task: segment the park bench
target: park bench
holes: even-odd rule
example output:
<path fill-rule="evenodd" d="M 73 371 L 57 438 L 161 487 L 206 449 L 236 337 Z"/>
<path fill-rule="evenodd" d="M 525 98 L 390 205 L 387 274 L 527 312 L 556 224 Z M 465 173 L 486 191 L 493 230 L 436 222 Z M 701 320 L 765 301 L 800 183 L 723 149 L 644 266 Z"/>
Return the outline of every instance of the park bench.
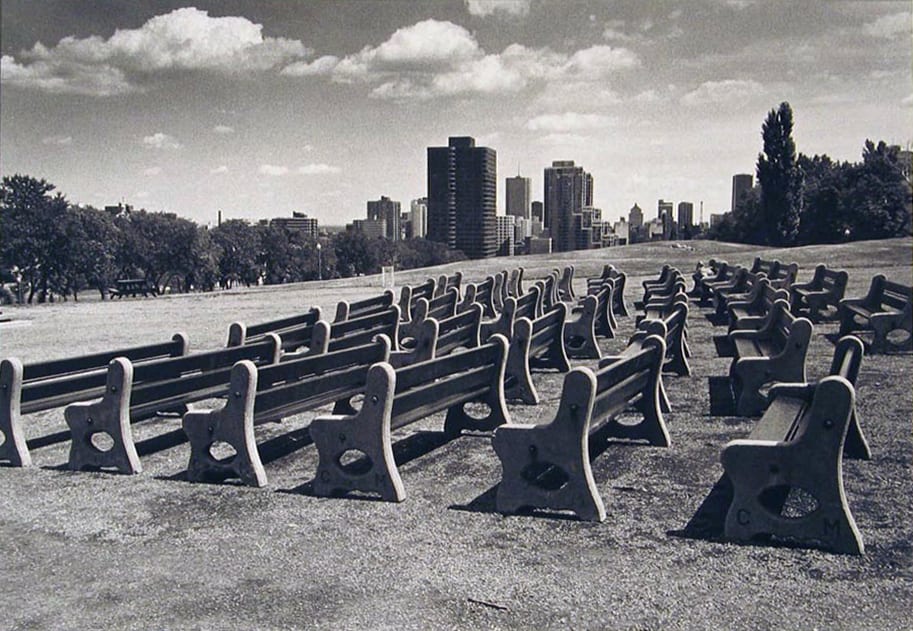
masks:
<path fill-rule="evenodd" d="M 736 403 L 737 414 L 741 416 L 759 416 L 768 403 L 762 392 L 764 385 L 774 382 L 806 382 L 805 360 L 813 328 L 811 322 L 805 318 L 795 318 L 790 312 L 788 302 L 779 300 L 772 306 L 770 316 L 759 330 L 735 330 L 729 333 L 729 339 L 734 343 L 735 355 L 729 369 L 730 382 Z"/>
<path fill-rule="evenodd" d="M 565 266 L 558 279 L 556 287 L 559 301 L 574 303 L 576 299 L 576 295 L 573 288 L 573 279 L 575 269 L 573 265 Z M 557 269 L 553 272 L 560 273 Z"/>
<path fill-rule="evenodd" d="M 506 270 L 502 270 L 494 275 L 495 281 L 495 286 L 492 293 L 492 301 L 494 305 L 495 314 L 499 313 L 503 307 L 504 301 L 508 296 L 508 291 L 507 287 L 509 280 L 509 272 Z"/>
<path fill-rule="evenodd" d="M 671 276 L 676 270 L 671 266 L 667 264 L 664 264 L 661 269 L 657 279 L 649 279 L 642 281 L 642 285 L 644 292 L 645 300 L 648 295 L 649 290 L 655 287 L 667 287 Z"/>
<path fill-rule="evenodd" d="M 781 263 L 775 259 L 764 259 L 760 257 L 756 257 L 748 271 L 751 274 L 756 275 L 763 274 L 769 278 L 775 278 L 780 273 Z"/>
<path fill-rule="evenodd" d="M 451 275 L 442 274 L 437 278 L 435 286 L 434 297 L 437 297 L 442 295 L 452 288 L 456 290 L 458 297 L 461 290 L 462 276 L 463 278 L 462 271 L 458 271 Z"/>
<path fill-rule="evenodd" d="M 344 300 L 338 302 L 334 322 L 338 322 L 367 315 L 371 315 L 385 310 L 394 304 L 395 296 L 391 290 L 386 290 L 380 295 L 357 301 L 349 302 Z"/>
<path fill-rule="evenodd" d="M 525 317 L 532 320 L 543 314 L 541 295 L 541 286 L 533 283 L 525 293 L 518 297 L 508 297 L 513 299 L 514 303 L 513 314 L 514 319 L 521 317 Z M 505 301 L 505 310 L 510 301 L 509 299 Z"/>
<path fill-rule="evenodd" d="M 613 296 L 613 313 L 620 317 L 627 317 L 629 314 L 625 305 L 624 294 L 626 283 L 626 274 L 620 271 L 611 265 L 607 265 L 603 273 L 604 278 L 614 281 Z"/>
<path fill-rule="evenodd" d="M 362 408 L 356 414 L 320 416 L 312 421 L 309 432 L 318 450 L 319 462 L 312 486 L 317 495 L 329 495 L 339 492 L 359 491 L 378 494 L 385 500 L 398 502 L 405 499 L 405 491 L 393 455 L 390 432 L 445 410 L 444 434 L 449 437 L 458 436 L 463 429 L 488 431 L 511 421 L 504 400 L 503 384 L 508 340 L 496 334 L 484 345 L 395 370 L 388 363 L 377 363 L 369 369 Z M 465 405 L 477 402 L 486 404 L 489 412 L 482 418 L 475 418 L 466 412 Z"/>
<path fill-rule="evenodd" d="M 691 372 L 687 359 L 690 355 L 686 341 L 686 329 L 689 310 L 686 295 L 682 293 L 683 298 L 671 304 L 666 308 L 639 322 L 636 330 L 629 343 L 640 337 L 655 335 L 662 337 L 665 343 L 666 357 L 663 367 L 663 372 L 671 372 L 679 376 L 690 376 Z"/>
<path fill-rule="evenodd" d="M 497 313 L 494 302 L 494 295 L 496 288 L 496 279 L 500 279 L 500 275 L 488 276 L 485 281 L 478 283 L 471 283 L 466 286 L 463 299 L 457 308 L 457 312 L 461 312 L 467 309 L 471 305 L 477 303 L 483 307 L 483 315 L 490 318 L 495 317 Z"/>
<path fill-rule="evenodd" d="M 695 270 L 692 274 L 692 278 L 693 284 L 692 288 L 688 293 L 689 297 L 700 299 L 702 295 L 701 283 L 705 279 L 716 276 L 723 261 L 719 261 L 713 258 L 711 258 L 706 265 L 700 260 L 696 263 Z"/>
<path fill-rule="evenodd" d="M 773 288 L 767 278 L 760 278 L 743 300 L 732 300 L 727 305 L 727 310 L 729 321 L 729 331 L 740 329 L 757 329 L 761 327 L 769 315 L 772 305 L 778 300 L 788 300 L 788 292 L 785 290 Z"/>
<path fill-rule="evenodd" d="M 210 410 L 191 411 L 183 415 L 182 427 L 189 440 L 191 451 L 187 472 L 188 478 L 191 482 L 212 481 L 238 478 L 246 485 L 260 487 L 267 485 L 267 479 L 255 438 L 255 428 L 266 423 L 279 422 L 286 418 L 335 403 L 334 413 L 354 413 L 351 400 L 364 392 L 368 371 L 374 363 L 391 359 L 391 343 L 388 337 L 381 335 L 368 344 L 269 366 L 259 366 L 248 360 L 240 361 L 231 368 L 229 395 L 221 407 Z M 229 457 L 217 458 L 213 449 L 220 443 L 228 444 L 233 452 Z"/>
<path fill-rule="evenodd" d="M 72 403 L 65 410 L 65 419 L 72 433 L 68 467 L 73 470 L 92 468 L 113 468 L 122 473 L 140 473 L 142 468 L 134 442 L 131 427 L 133 423 L 177 410 L 184 414 L 188 403 L 221 397 L 228 393 L 229 375 L 233 365 L 244 358 L 259 364 L 277 364 L 280 356 L 280 343 L 277 336 L 269 334 L 264 340 L 239 346 L 134 364 L 123 356 L 113 359 L 108 366 L 105 391 L 100 401 Z M 108 446 L 96 442 L 100 435 L 109 438 Z"/>
<path fill-rule="evenodd" d="M 663 318 L 675 304 L 688 304 L 688 297 L 684 290 L 684 284 L 677 284 L 673 293 L 665 294 L 661 296 L 653 296 L 649 301 L 642 305 L 644 313 L 640 314 L 635 317 L 635 324 L 638 324 L 644 320 Z"/>
<path fill-rule="evenodd" d="M 518 298 L 524 294 L 523 281 L 524 267 L 518 267 L 511 270 L 507 285 L 508 296 Z"/>
<path fill-rule="evenodd" d="M 430 317 L 440 320 L 455 315 L 460 293 L 455 288 L 451 288 L 442 294 L 431 299 L 421 298 L 416 301 L 413 306 L 413 312 L 407 320 L 401 323 L 399 330 L 399 340 L 415 337 L 419 328 L 424 320 Z"/>
<path fill-rule="evenodd" d="M 186 336 L 179 332 L 168 342 L 137 346 L 54 360 L 24 364 L 16 357 L 0 360 L 0 461 L 7 461 L 13 466 L 30 466 L 31 458 L 23 430 L 21 416 L 66 406 L 72 403 L 98 398 L 105 392 L 108 363 L 116 357 L 125 357 L 134 362 L 150 361 L 167 357 L 179 357 L 187 354 L 189 344 Z"/>
<path fill-rule="evenodd" d="M 410 317 L 415 304 L 420 298 L 433 299 L 438 282 L 434 279 L 429 279 L 423 283 L 414 286 L 404 285 L 401 290 L 399 305 L 402 318 L 407 319 Z"/>
<path fill-rule="evenodd" d="M 745 268 L 739 268 L 733 277 L 728 283 L 714 287 L 711 297 L 713 307 L 716 314 L 721 316 L 727 314 L 727 306 L 730 301 L 737 301 L 744 300 L 754 287 L 762 278 L 767 279 L 765 272 L 754 273 Z"/>
<path fill-rule="evenodd" d="M 558 275 L 554 270 L 542 279 L 537 280 L 536 283 L 539 287 L 540 291 L 542 312 L 548 311 L 561 302 L 558 297 L 557 287 Z"/>
<path fill-rule="evenodd" d="M 746 440 L 732 441 L 722 449 L 724 472 L 680 535 L 719 538 L 746 542 L 771 537 L 844 553 L 861 554 L 865 548 L 847 504 L 842 483 L 842 458 L 871 459 L 869 447 L 861 431 L 856 413 L 854 386 L 864 353 L 863 343 L 854 336 L 844 336 L 837 343 L 828 376 L 816 383 L 778 383 L 771 388 L 769 406 Z"/>
<path fill-rule="evenodd" d="M 328 326 L 315 326 L 312 331 L 312 336 L 307 352 L 297 354 L 289 353 L 282 358 L 284 362 L 305 354 L 319 354 L 320 352 L 335 351 L 367 344 L 377 335 L 386 335 L 390 340 L 394 351 L 399 350 L 400 311 L 398 305 L 392 305 L 385 311 L 340 322 L 335 322 Z M 283 347 L 296 345 L 299 341 L 293 338 L 297 334 L 293 331 L 279 332 Z"/>
<path fill-rule="evenodd" d="M 656 297 L 661 297 L 676 293 L 685 289 L 685 281 L 679 270 L 672 268 L 668 268 L 661 272 L 662 282 L 651 282 L 644 286 L 644 294 L 641 303 L 645 303 Z"/>
<path fill-rule="evenodd" d="M 532 405 L 538 404 L 539 396 L 531 378 L 531 368 L 541 369 L 552 368 L 564 373 L 571 369 L 564 343 L 564 327 L 567 316 L 567 305 L 560 303 L 540 317 L 533 320 L 524 317 L 515 319 L 513 335 L 510 341 L 506 372 L 505 395 L 508 400 L 518 399 L 524 403 Z"/>
<path fill-rule="evenodd" d="M 603 334 L 609 338 L 614 337 L 614 333 L 618 328 L 618 323 L 616 318 L 619 302 L 616 297 L 616 291 L 623 291 L 623 287 L 624 279 L 617 279 L 606 278 L 599 280 L 598 284 L 588 279 L 587 291 L 587 295 L 598 295 L 604 288 L 608 288 L 610 294 L 609 303 L 607 307 L 606 315 L 608 322 L 608 327 L 612 334 Z M 626 309 L 624 314 L 627 315 Z"/>
<path fill-rule="evenodd" d="M 313 327 L 321 318 L 321 311 L 319 307 L 313 307 L 308 312 L 248 326 L 241 322 L 234 322 L 229 326 L 227 346 L 233 347 L 262 340 L 270 333 L 280 334 L 284 331 L 299 330 L 303 327 Z M 310 340 L 310 334 L 299 336 L 303 339 Z"/>
<path fill-rule="evenodd" d="M 602 291 L 595 295 L 584 296 L 571 310 L 571 315 L 565 320 L 564 336 L 565 348 L 568 356 L 577 359 L 599 359 L 601 354 L 596 337 L 597 335 L 610 338 L 614 337 L 614 333 L 609 322 L 608 314 L 611 303 L 611 289 L 610 285 L 604 285 Z"/>
<path fill-rule="evenodd" d="M 726 261 L 720 261 L 717 266 L 715 271 L 703 276 L 699 281 L 699 293 L 698 300 L 700 305 L 707 305 L 711 298 L 712 292 L 712 287 L 714 283 L 725 283 L 732 277 L 737 268 L 729 265 Z"/>
<path fill-rule="evenodd" d="M 799 269 L 798 263 L 793 262 L 787 265 L 781 263 L 774 274 L 767 276 L 772 286 L 777 289 L 784 289 L 788 291 L 797 278 Z"/>
<path fill-rule="evenodd" d="M 425 343 L 424 346 L 431 348 L 431 353 L 427 355 L 427 359 L 443 356 L 462 349 L 476 348 L 481 345 L 483 339 L 488 339 L 483 333 L 484 325 L 482 315 L 482 309 L 480 305 L 473 305 L 468 310 L 456 315 L 436 321 L 437 327 L 425 327 L 417 342 L 423 342 L 423 336 L 434 335 L 434 340 Z"/>
<path fill-rule="evenodd" d="M 790 299 L 794 315 L 799 315 L 807 308 L 810 318 L 814 320 L 820 318 L 822 310 L 827 310 L 828 306 L 838 309 L 839 302 L 843 299 L 848 282 L 848 272 L 841 270 L 833 270 L 822 264 L 818 264 L 815 269 L 812 279 L 806 283 L 794 283 L 789 287 Z"/>
<path fill-rule="evenodd" d="M 151 295 L 154 297 L 158 295 L 157 289 L 154 284 L 150 280 L 143 278 L 135 278 L 133 279 L 124 279 L 116 281 L 116 287 L 109 288 L 108 292 L 113 297 L 122 298 L 128 295 L 135 298 L 140 293 L 144 297 Z"/>
<path fill-rule="evenodd" d="M 664 350 L 663 339 L 651 336 L 645 340 L 638 351 L 620 358 L 613 358 L 595 372 L 585 367 L 576 368 L 565 377 L 560 401 L 554 419 L 546 424 L 515 424 L 498 427 L 494 433 L 493 446 L 501 462 L 502 474 L 496 497 L 496 508 L 500 513 L 513 513 L 524 508 L 570 510 L 583 520 L 604 521 L 606 513 L 590 467 L 590 441 L 597 435 L 599 441 L 612 437 L 647 441 L 651 445 L 667 447 L 670 441 L 659 405 L 659 387 Z M 639 423 L 619 422 L 618 416 L 633 407 L 640 415 Z"/>
<path fill-rule="evenodd" d="M 838 311 L 840 322 L 839 335 L 844 335 L 854 331 L 872 331 L 874 335 L 870 350 L 874 353 L 905 350 L 913 350 L 913 287 L 886 280 L 884 275 L 879 274 L 873 277 L 867 295 L 860 299 L 844 299 L 839 302 Z M 903 331 L 907 334 L 900 338 L 893 338 L 889 335 L 895 331 Z"/>
<path fill-rule="evenodd" d="M 703 291 L 701 303 L 704 305 L 713 304 L 713 300 L 715 295 L 718 290 L 731 287 L 737 280 L 739 276 L 747 273 L 744 267 L 738 266 L 727 267 L 725 273 L 721 273 L 721 277 L 715 280 L 703 281 L 702 286 Z"/>

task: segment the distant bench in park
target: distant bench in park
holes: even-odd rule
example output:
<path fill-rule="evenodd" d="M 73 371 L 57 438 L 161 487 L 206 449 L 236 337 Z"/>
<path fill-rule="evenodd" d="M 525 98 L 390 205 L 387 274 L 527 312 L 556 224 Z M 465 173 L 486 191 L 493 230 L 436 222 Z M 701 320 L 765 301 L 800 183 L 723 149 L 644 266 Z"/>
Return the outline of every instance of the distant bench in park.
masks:
<path fill-rule="evenodd" d="M 879 274 L 873 277 L 867 295 L 859 299 L 844 299 L 839 302 L 838 311 L 840 322 L 839 335 L 843 335 L 856 331 L 872 331 L 875 335 L 870 349 L 874 353 L 893 351 L 913 350 L 913 287 L 886 280 L 884 275 Z M 893 332 L 898 332 L 901 338 L 891 338 Z"/>
<path fill-rule="evenodd" d="M 848 275 L 847 271 L 831 269 L 820 263 L 816 268 L 812 279 L 806 283 L 793 283 L 789 289 L 791 303 L 794 314 L 799 315 L 807 309 L 810 317 L 814 320 L 821 316 L 821 312 L 829 307 L 838 308 L 839 303 L 844 297 L 848 281 Z"/>
<path fill-rule="evenodd" d="M 730 331 L 737 329 L 755 329 L 760 328 L 775 302 L 779 300 L 788 300 L 789 295 L 787 290 L 773 288 L 768 279 L 765 277 L 760 279 L 742 299 L 735 299 L 728 302 L 726 306 Z"/>
<path fill-rule="evenodd" d="M 125 279 L 116 281 L 116 286 L 108 289 L 108 292 L 112 297 L 121 298 L 128 295 L 135 298 L 139 293 L 144 297 L 153 296 L 157 296 L 158 292 L 154 283 L 144 278 L 136 278 L 134 279 Z"/>
<path fill-rule="evenodd" d="M 168 342 L 137 346 L 48 361 L 23 364 L 16 358 L 3 359 L 0 363 L 0 432 L 2 439 L 0 446 L 0 460 L 6 460 L 14 466 L 29 466 L 31 459 L 22 426 L 21 415 L 63 407 L 72 403 L 95 399 L 105 394 L 108 365 L 115 357 L 123 357 L 137 363 L 183 356 L 188 352 L 189 342 L 184 334 L 178 333 Z"/>

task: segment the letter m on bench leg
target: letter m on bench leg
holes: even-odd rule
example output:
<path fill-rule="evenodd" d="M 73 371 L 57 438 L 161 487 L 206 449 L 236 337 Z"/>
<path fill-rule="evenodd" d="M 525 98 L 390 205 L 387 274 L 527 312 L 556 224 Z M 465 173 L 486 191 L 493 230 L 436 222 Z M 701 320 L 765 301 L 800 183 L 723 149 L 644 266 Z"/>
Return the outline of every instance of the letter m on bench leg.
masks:
<path fill-rule="evenodd" d="M 497 511 L 511 514 L 524 507 L 572 510 L 580 519 L 603 522 L 606 515 L 605 508 L 595 485 L 589 461 L 588 432 L 597 380 L 589 369 L 579 368 L 570 372 L 565 379 L 561 400 L 555 419 L 547 425 L 506 425 L 496 429 L 492 443 L 502 465 L 503 472 L 496 498 Z"/>
<path fill-rule="evenodd" d="M 397 375 L 389 364 L 379 363 L 369 369 L 362 409 L 355 415 L 330 415 L 315 418 L 310 425 L 310 434 L 318 450 L 319 461 L 313 487 L 315 494 L 324 496 L 355 490 L 380 494 L 384 500 L 399 502 L 405 500 L 405 491 L 394 460 L 391 441 L 391 416 Z M 348 455 L 357 457 L 352 463 L 345 461 Z"/>

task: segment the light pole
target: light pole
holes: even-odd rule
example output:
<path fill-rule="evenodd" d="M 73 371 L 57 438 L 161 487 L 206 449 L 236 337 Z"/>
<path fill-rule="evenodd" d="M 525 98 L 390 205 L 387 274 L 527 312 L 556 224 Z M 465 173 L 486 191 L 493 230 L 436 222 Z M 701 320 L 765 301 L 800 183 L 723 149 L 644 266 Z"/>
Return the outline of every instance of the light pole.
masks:
<path fill-rule="evenodd" d="M 316 244 L 317 258 L 317 264 L 318 280 L 322 280 L 321 252 L 322 248 L 321 244 L 319 242 Z"/>

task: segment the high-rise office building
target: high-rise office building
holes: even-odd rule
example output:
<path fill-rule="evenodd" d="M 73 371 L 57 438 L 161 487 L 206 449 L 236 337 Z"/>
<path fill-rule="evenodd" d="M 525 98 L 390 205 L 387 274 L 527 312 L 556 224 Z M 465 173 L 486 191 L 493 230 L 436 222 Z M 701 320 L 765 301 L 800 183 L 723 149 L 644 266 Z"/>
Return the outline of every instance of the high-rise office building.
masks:
<path fill-rule="evenodd" d="M 643 225 L 643 220 L 644 218 L 642 209 L 636 204 L 629 210 L 629 217 L 628 222 L 631 228 L 640 229 Z"/>
<path fill-rule="evenodd" d="M 426 236 L 427 232 L 427 198 L 423 197 L 411 201 L 410 206 L 410 212 L 411 234 L 412 238 L 422 238 Z"/>
<path fill-rule="evenodd" d="M 530 219 L 531 203 L 531 179 L 518 175 L 515 177 L 506 178 L 506 214 L 512 216 L 526 219 Z"/>
<path fill-rule="evenodd" d="M 531 204 L 531 219 L 539 221 L 540 225 L 544 226 L 544 206 L 543 202 L 539 201 L 533 201 Z"/>
<path fill-rule="evenodd" d="M 753 188 L 753 176 L 750 174 L 735 174 L 732 179 L 732 191 L 731 206 L 730 210 L 735 210 L 739 200 Z"/>
<path fill-rule="evenodd" d="M 496 219 L 496 152 L 491 148 L 475 146 L 475 140 L 471 137 L 449 137 L 448 147 L 428 147 L 427 152 L 428 228 L 427 237 L 431 240 L 445 243 L 452 249 L 459 249 L 470 258 L 481 258 L 494 256 L 497 250 Z"/>
<path fill-rule="evenodd" d="M 693 224 L 693 203 L 689 202 L 680 202 L 678 205 L 678 213 L 677 217 L 678 221 L 678 227 L 679 235 L 683 236 L 690 233 L 691 228 Z"/>
<path fill-rule="evenodd" d="M 385 221 L 385 233 L 383 236 L 388 239 L 396 241 L 401 239 L 400 210 L 401 205 L 400 202 L 391 200 L 389 197 L 382 196 L 378 201 L 367 201 L 367 219 L 373 221 Z"/>
<path fill-rule="evenodd" d="M 510 215 L 504 216 L 497 216 L 497 242 L 498 248 L 497 252 L 498 256 L 511 256 L 514 254 L 515 240 L 515 228 L 517 217 Z"/>
<path fill-rule="evenodd" d="M 661 221 L 662 229 L 662 240 L 669 240 L 674 238 L 675 227 L 674 210 L 674 203 L 660 199 L 658 201 L 658 209 L 657 218 Z"/>
<path fill-rule="evenodd" d="M 544 219 L 553 240 L 553 250 L 557 252 L 580 249 L 580 243 L 592 243 L 592 238 L 583 236 L 577 233 L 588 228 L 584 226 L 587 222 L 581 215 L 582 209 L 592 207 L 593 193 L 593 177 L 572 161 L 554 161 L 551 167 L 547 167 L 544 172 Z M 588 216 L 592 218 L 592 212 Z"/>

